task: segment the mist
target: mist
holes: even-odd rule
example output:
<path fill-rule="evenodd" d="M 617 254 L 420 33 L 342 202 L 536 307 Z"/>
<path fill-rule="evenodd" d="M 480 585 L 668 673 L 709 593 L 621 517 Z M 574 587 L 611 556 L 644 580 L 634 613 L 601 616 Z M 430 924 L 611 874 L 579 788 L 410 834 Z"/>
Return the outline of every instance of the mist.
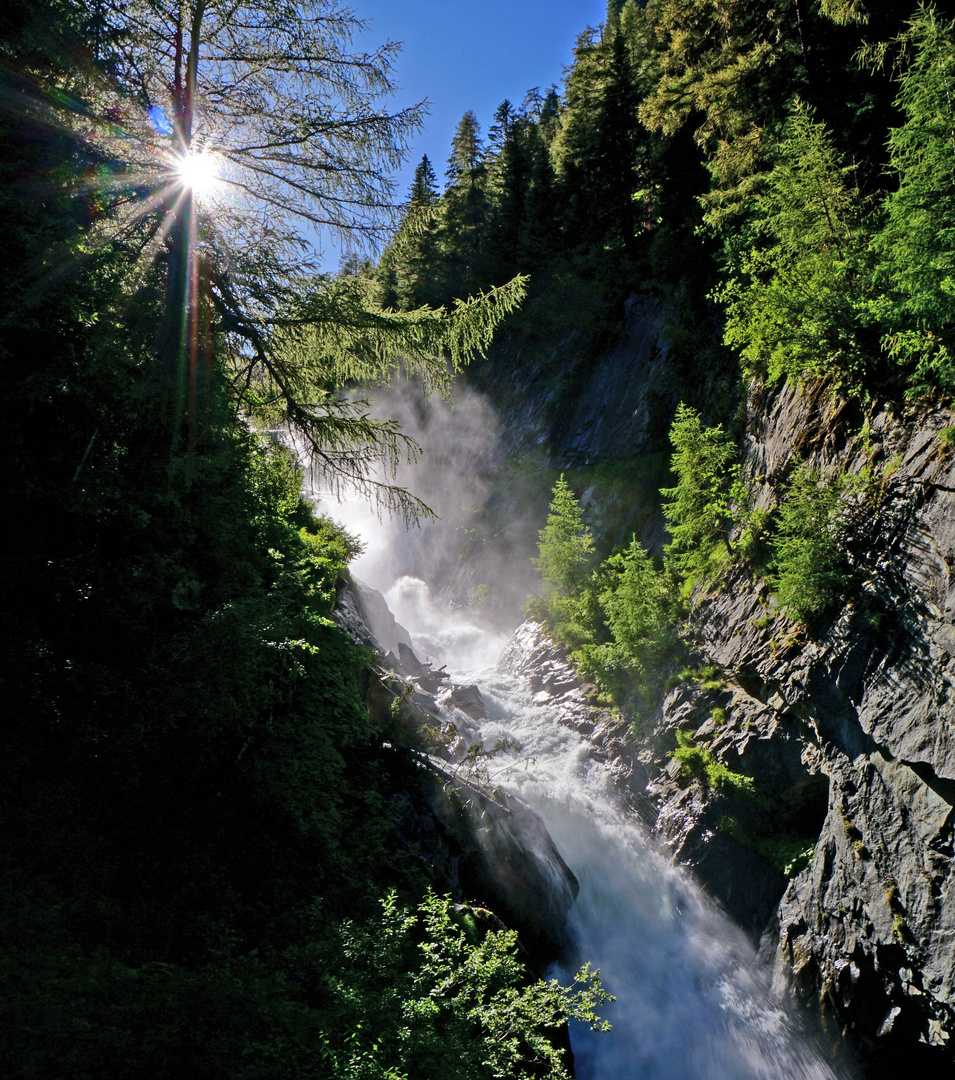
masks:
<path fill-rule="evenodd" d="M 350 565 L 355 577 L 386 594 L 404 578 L 426 583 L 430 601 L 463 614 L 482 627 L 499 631 L 512 630 L 522 619 L 525 600 L 537 584 L 531 559 L 537 555 L 537 532 L 544 524 L 550 492 L 544 483 L 528 499 L 525 482 L 514 484 L 515 467 L 505 461 L 501 451 L 500 423 L 494 409 L 479 392 L 461 382 L 456 386 L 453 404 L 438 398 L 426 398 L 418 384 L 406 381 L 375 391 L 370 398 L 375 417 L 398 421 L 402 431 L 422 447 L 418 460 L 402 463 L 394 477 L 378 474 L 375 479 L 396 483 L 427 504 L 436 517 L 409 527 L 400 516 L 380 512 L 365 498 L 353 491 L 334 495 L 323 487 L 320 476 L 314 477 L 310 494 L 322 511 L 364 542 L 366 551 Z M 401 622 L 402 593 L 416 587 L 406 582 L 391 608 Z M 414 605 L 420 608 L 423 598 L 418 594 Z"/>

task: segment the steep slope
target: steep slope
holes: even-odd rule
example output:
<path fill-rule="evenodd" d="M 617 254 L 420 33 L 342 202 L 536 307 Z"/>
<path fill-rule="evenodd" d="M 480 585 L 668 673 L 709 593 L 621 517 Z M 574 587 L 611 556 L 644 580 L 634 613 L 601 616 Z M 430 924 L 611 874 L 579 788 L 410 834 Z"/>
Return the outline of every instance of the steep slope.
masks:
<path fill-rule="evenodd" d="M 802 387 L 751 387 L 745 409 L 743 473 L 757 508 L 775 507 L 793 459 L 854 478 L 844 542 L 857 585 L 846 606 L 811 638 L 783 615 L 764 580 L 741 565 L 695 599 L 687 626 L 697 666 L 717 669 L 706 678 L 673 686 L 635 735 L 587 700 L 560 650 L 533 637 L 520 668 L 535 686 L 566 704 L 563 721 L 594 738 L 596 752 L 614 757 L 634 807 L 653 823 L 653 833 L 747 929 L 784 982 L 857 1049 L 867 1077 L 896 1076 L 901 1063 L 918 1061 L 931 1077 L 949 1074 L 955 1029 L 955 887 L 952 816 L 955 801 L 955 581 L 955 457 L 949 449 L 955 414 L 929 403 L 875 410 L 868 416 L 822 381 Z M 617 430 L 610 420 L 594 429 L 594 441 L 636 454 L 652 446 L 647 430 L 632 425 L 660 378 L 662 343 L 639 346 L 613 400 L 613 414 L 627 418 Z M 608 390 L 599 377 L 581 388 L 573 410 L 577 416 L 597 415 Z M 504 396 L 513 445 L 542 433 L 519 414 L 513 387 Z M 696 773 L 676 761 L 677 734 L 699 752 Z M 632 323 L 611 367 L 645 334 Z M 749 796 L 744 782 L 720 784 L 717 772 L 754 781 Z M 558 454 L 570 448 L 558 440 L 551 444 Z"/>
<path fill-rule="evenodd" d="M 717 760 L 750 774 L 808 829 L 825 811 L 811 863 L 788 883 L 767 939 L 780 973 L 791 973 L 801 994 L 817 1000 L 885 1069 L 889 1050 L 906 1056 L 921 1046 L 930 1060 L 950 1060 L 955 998 L 955 875 L 952 868 L 952 807 L 955 802 L 955 634 L 951 569 L 955 552 L 955 461 L 942 449 L 939 435 L 954 418 L 939 408 L 877 413 L 869 423 L 870 438 L 852 437 L 852 419 L 819 387 L 752 395 L 749 404 L 746 470 L 765 506 L 792 455 L 799 452 L 811 463 L 871 474 L 868 495 L 855 510 L 849 532 L 849 555 L 861 572 L 862 588 L 828 629 L 813 641 L 800 638 L 775 611 L 764 587 L 740 572 L 718 592 L 701 600 L 690 621 L 703 654 L 725 672 L 726 688 L 708 703 L 726 708 L 728 720 L 709 745 Z M 694 861 L 694 847 L 713 826 L 714 793 L 689 805 L 670 783 L 658 789 L 662 808 L 658 831 L 681 857 Z M 687 726 L 677 693 L 665 703 L 663 727 Z"/>

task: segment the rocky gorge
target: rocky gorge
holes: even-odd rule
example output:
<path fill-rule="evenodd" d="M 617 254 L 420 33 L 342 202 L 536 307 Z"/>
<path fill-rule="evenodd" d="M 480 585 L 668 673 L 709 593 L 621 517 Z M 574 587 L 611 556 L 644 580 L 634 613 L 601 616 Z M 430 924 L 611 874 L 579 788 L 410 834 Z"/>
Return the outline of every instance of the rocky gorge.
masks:
<path fill-rule="evenodd" d="M 691 873 L 747 934 L 776 979 L 776 989 L 816 1013 L 833 1042 L 849 1045 L 867 1078 L 895 1077 L 902 1065 L 917 1061 L 927 1076 L 948 1075 L 955 1053 L 955 871 L 952 864 L 955 793 L 955 591 L 955 457 L 952 436 L 955 414 L 936 403 L 865 406 L 823 380 L 796 386 L 751 384 L 739 399 L 735 423 L 741 435 L 741 472 L 755 510 L 773 510 L 794 460 L 848 480 L 842 539 L 855 584 L 843 607 L 811 634 L 787 617 L 764 578 L 742 560 L 720 580 L 695 589 L 684 630 L 689 666 L 672 672 L 661 701 L 626 717 L 606 707 L 539 623 L 520 626 L 499 660 L 500 670 L 520 678 L 559 722 L 589 742 L 591 755 L 609 769 L 624 804 L 660 849 Z M 632 300 L 621 340 L 601 359 L 588 361 L 572 393 L 562 381 L 546 381 L 518 355 L 478 379 L 495 413 L 495 434 L 511 461 L 530 450 L 556 468 L 581 468 L 616 457 L 652 463 L 681 384 L 668 362 L 667 315 L 659 305 Z M 372 625 L 382 666 L 366 698 L 370 711 L 402 738 L 416 739 L 455 773 L 473 740 L 449 727 L 433 704 L 436 696 L 479 723 L 486 707 L 476 686 L 455 687 L 415 657 L 410 640 L 377 595 L 365 590 L 362 601 L 346 590 L 339 615 L 358 638 Z M 530 884 L 506 911 L 542 958 L 560 947 L 560 929 L 578 887 L 572 876 L 557 883 L 554 903 L 540 900 L 555 881 L 523 853 L 518 829 L 498 853 Z M 648 547 L 660 551 L 666 539 L 661 516 L 644 498 L 649 479 L 626 508 L 627 490 L 587 487 L 581 501 L 595 530 L 630 519 Z M 489 907 L 503 909 L 508 888 L 475 861 L 481 844 L 466 841 L 456 857 Z M 476 575 L 467 552 L 458 555 L 459 580 L 431 582 L 461 603 Z M 486 568 L 515 554 L 494 554 L 493 541 L 481 551 Z M 480 801 L 480 776 L 467 795 Z"/>
<path fill-rule="evenodd" d="M 948 1075 L 955 1053 L 955 871 L 952 864 L 955 793 L 955 603 L 955 455 L 952 451 L 953 412 L 927 402 L 866 408 L 823 380 L 798 386 L 750 386 L 739 403 L 743 476 L 756 509 L 772 509 L 793 460 L 852 479 L 843 538 L 856 585 L 842 610 L 811 636 L 785 616 L 764 580 L 744 564 L 694 594 L 685 632 L 699 676 L 670 681 L 663 700 L 630 724 L 604 707 L 541 625 L 524 624 L 500 661 L 553 706 L 556 717 L 590 741 L 593 754 L 608 762 L 627 804 L 675 861 L 688 869 L 745 930 L 775 973 L 779 990 L 810 1006 L 835 1040 L 846 1039 L 869 1078 L 895 1076 L 902 1063 L 918 1062 L 927 1075 Z M 523 375 L 520 358 L 480 380 L 501 417 L 502 438 L 511 456 L 534 446 L 560 467 L 649 452 L 660 445 L 661 419 L 677 401 L 679 380 L 667 366 L 666 318 L 654 305 L 631 301 L 625 333 L 614 351 L 592 365 L 568 412 L 565 387 Z M 659 550 L 665 537 L 659 515 L 643 513 L 639 527 L 645 541 Z M 713 781 L 718 771 L 751 779 L 755 796 Z M 676 759 L 677 733 L 698 752 L 695 772 Z M 590 516 L 600 524 L 600 493 L 590 496 Z"/>

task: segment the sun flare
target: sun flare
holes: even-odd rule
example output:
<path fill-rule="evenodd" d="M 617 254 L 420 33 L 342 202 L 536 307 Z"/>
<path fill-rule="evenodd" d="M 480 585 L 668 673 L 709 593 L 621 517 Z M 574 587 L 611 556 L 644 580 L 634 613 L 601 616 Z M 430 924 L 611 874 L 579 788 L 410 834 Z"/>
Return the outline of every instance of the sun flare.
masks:
<path fill-rule="evenodd" d="M 210 196 L 219 185 L 219 163 L 215 155 L 204 151 L 187 153 L 177 162 L 176 173 L 182 185 L 192 191 L 194 195 L 201 199 Z"/>

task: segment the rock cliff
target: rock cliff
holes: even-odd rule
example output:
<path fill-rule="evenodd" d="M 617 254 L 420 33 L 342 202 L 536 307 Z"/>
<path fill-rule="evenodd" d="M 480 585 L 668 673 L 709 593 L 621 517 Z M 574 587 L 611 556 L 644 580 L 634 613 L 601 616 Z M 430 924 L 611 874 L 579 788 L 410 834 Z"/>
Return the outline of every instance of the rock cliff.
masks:
<path fill-rule="evenodd" d="M 847 529 L 848 552 L 860 585 L 841 612 L 811 638 L 796 631 L 757 576 L 739 567 L 713 590 L 697 596 L 688 624 L 698 664 L 708 666 L 707 678 L 674 686 L 635 736 L 593 705 L 563 655 L 533 626 L 523 628 L 507 663 L 560 706 L 562 720 L 593 738 L 596 752 L 612 758 L 624 792 L 676 860 L 688 866 L 756 941 L 784 987 L 815 1007 L 834 1036 L 842 1034 L 859 1055 L 867 1077 L 886 1079 L 917 1063 L 928 1076 L 950 1076 L 955 1048 L 955 868 L 952 861 L 955 772 L 955 458 L 946 449 L 954 416 L 941 408 L 876 411 L 867 422 L 822 385 L 752 391 L 747 403 L 745 473 L 758 507 L 771 508 L 793 455 L 825 469 L 838 469 L 859 477 Z M 672 757 L 678 730 L 700 751 L 695 775 Z M 718 770 L 754 780 L 756 794 L 712 781 Z"/>
<path fill-rule="evenodd" d="M 758 505 L 770 506 L 792 455 L 861 477 L 860 496 L 848 522 L 847 543 L 861 586 L 835 620 L 812 640 L 794 634 L 759 582 L 741 572 L 711 596 L 702 597 L 690 620 L 699 650 L 725 674 L 725 689 L 710 697 L 728 717 L 709 745 L 720 760 L 755 777 L 775 798 L 786 827 L 808 836 L 819 826 L 811 861 L 787 882 L 762 944 L 784 974 L 857 1044 L 873 1075 L 890 1075 L 902 1061 L 950 1068 L 955 1041 L 955 875 L 952 862 L 952 809 L 955 804 L 955 583 L 955 462 L 945 448 L 952 414 L 940 409 L 914 408 L 871 415 L 867 428 L 820 385 L 751 394 L 748 408 L 746 471 Z M 664 783 L 656 793 L 662 808 L 658 831 L 679 851 L 682 830 L 705 829 L 710 798 L 688 808 Z M 686 695 L 674 694 L 665 702 L 663 727 L 676 724 Z"/>

